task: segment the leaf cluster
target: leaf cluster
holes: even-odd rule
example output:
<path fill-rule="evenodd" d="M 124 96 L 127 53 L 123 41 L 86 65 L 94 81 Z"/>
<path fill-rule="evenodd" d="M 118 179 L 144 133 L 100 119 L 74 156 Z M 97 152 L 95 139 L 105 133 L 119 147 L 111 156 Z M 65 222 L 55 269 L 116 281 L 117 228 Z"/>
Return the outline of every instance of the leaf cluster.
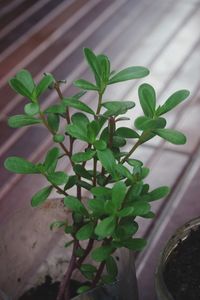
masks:
<path fill-rule="evenodd" d="M 114 254 L 117 248 L 124 247 L 136 252 L 142 249 L 147 244 L 144 239 L 134 237 L 138 229 L 137 217 L 148 218 L 153 218 L 154 214 L 151 210 L 151 202 L 167 196 L 170 188 L 164 186 L 151 190 L 146 181 L 149 171 L 142 162 L 134 158 L 134 151 L 141 145 L 153 137 L 158 136 L 174 144 L 183 144 L 187 141 L 184 134 L 173 129 L 166 128 L 167 122 L 163 116 L 187 98 L 190 93 L 186 90 L 181 90 L 174 93 L 161 105 L 157 105 L 157 99 L 155 90 L 150 84 L 144 83 L 139 86 L 138 95 L 143 114 L 135 119 L 133 128 L 119 126 L 120 122 L 127 119 L 124 115 L 135 107 L 135 102 L 128 100 L 103 100 L 103 94 L 110 85 L 126 81 L 145 77 L 149 74 L 149 70 L 140 66 L 129 67 L 117 72 L 112 71 L 109 58 L 105 54 L 96 55 L 91 49 L 85 48 L 84 53 L 85 59 L 91 71 L 92 81 L 81 79 L 75 81 L 74 85 L 82 90 L 70 97 L 64 97 L 61 92 L 60 82 L 55 80 L 52 74 L 46 74 L 37 85 L 28 70 L 21 70 L 9 82 L 12 89 L 29 101 L 24 107 L 24 114 L 9 117 L 8 123 L 11 127 L 16 128 L 33 125 L 44 125 L 51 134 L 56 146 L 48 150 L 42 162 L 34 163 L 23 158 L 14 156 L 7 158 L 4 164 L 6 169 L 14 173 L 27 174 L 38 174 L 46 178 L 48 184 L 40 190 L 32 197 L 31 206 L 36 207 L 44 203 L 55 189 L 63 198 L 64 206 L 72 213 L 72 221 L 64 220 L 56 220 L 49 225 L 52 230 L 62 228 L 65 234 L 72 236 L 70 242 L 66 243 L 65 247 L 74 246 L 76 266 L 83 275 L 94 284 L 98 282 L 109 283 L 116 280 L 118 269 Z M 45 93 L 49 87 L 55 89 L 59 97 L 59 101 L 45 109 L 41 109 L 40 98 L 45 96 Z M 89 91 L 95 91 L 98 97 L 95 111 L 80 99 Z M 75 151 L 74 145 L 77 140 L 86 146 L 79 152 Z M 99 267 L 83 262 L 89 254 Z M 86 190 L 88 196 L 87 201 L 82 202 L 82 190 Z M 123 148 L 128 142 L 132 141 L 132 148 L 125 152 Z M 81 287 L 78 292 L 82 293 L 90 288 L 90 284 Z M 72 170 L 69 174 L 64 171 L 67 164 L 71 163 Z M 100 274 L 102 263 L 106 268 L 106 274 Z M 76 196 L 70 191 L 74 187 L 78 188 Z M 89 245 L 85 248 L 81 243 L 87 239 Z M 57 167 L 62 158 L 62 170 Z M 94 248 L 90 246 L 95 240 L 97 244 Z M 65 127 L 61 126 L 61 120 L 66 122 Z M 65 157 L 67 161 L 65 166 L 63 162 Z"/>

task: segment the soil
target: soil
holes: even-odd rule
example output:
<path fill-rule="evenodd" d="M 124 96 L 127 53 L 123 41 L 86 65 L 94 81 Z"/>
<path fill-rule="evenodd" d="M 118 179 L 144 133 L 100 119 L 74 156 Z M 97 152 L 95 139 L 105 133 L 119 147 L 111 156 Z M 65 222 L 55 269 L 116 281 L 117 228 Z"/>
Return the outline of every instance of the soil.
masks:
<path fill-rule="evenodd" d="M 190 234 L 186 240 L 180 241 L 178 245 L 170 256 L 166 265 L 164 273 L 164 279 L 167 286 L 172 295 L 175 300 L 200 300 L 200 226 L 196 231 L 192 230 Z"/>
<path fill-rule="evenodd" d="M 36 287 L 34 287 L 29 290 L 22 295 L 18 300 L 55 300 L 58 293 L 59 286 L 60 282 L 52 282 L 52 280 L 50 276 L 46 276 L 45 278 L 45 282 Z M 71 280 L 70 287 L 70 292 L 71 298 L 75 297 L 77 295 L 76 292 L 77 288 L 80 286 L 80 282 L 73 280 Z"/>

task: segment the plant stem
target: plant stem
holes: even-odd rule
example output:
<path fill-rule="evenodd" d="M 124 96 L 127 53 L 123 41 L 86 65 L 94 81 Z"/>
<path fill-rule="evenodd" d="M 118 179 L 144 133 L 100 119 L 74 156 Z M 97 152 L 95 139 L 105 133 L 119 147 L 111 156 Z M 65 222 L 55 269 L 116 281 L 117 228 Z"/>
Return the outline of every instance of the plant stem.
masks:
<path fill-rule="evenodd" d="M 53 136 L 55 134 L 49 126 L 47 121 L 43 112 L 40 111 L 40 117 L 42 121 L 45 126 L 49 131 Z M 73 162 L 71 160 L 71 155 L 69 150 L 68 152 L 68 150 L 62 142 L 59 142 L 59 144 L 69 158 L 70 161 L 72 166 L 73 166 Z"/>
<path fill-rule="evenodd" d="M 70 288 L 69 287 L 70 279 L 73 272 L 76 267 L 76 259 L 75 252 L 78 246 L 78 242 L 76 239 L 73 246 L 73 249 L 71 259 L 67 270 L 60 284 L 59 291 L 56 300 L 63 300 L 66 289 Z M 69 300 L 70 299 L 69 296 L 70 296 L 68 292 L 67 291 L 65 300 Z"/>
<path fill-rule="evenodd" d="M 97 177 L 96 179 L 97 169 L 97 160 L 94 156 L 93 163 L 93 184 L 94 188 L 96 185 Z"/>
<path fill-rule="evenodd" d="M 84 255 L 77 261 L 77 267 L 80 267 L 85 259 L 88 255 L 92 249 L 94 242 L 94 240 L 92 239 L 90 239 L 86 248 L 85 251 Z"/>
<path fill-rule="evenodd" d="M 57 92 L 60 99 L 61 100 L 64 98 L 59 85 L 59 82 L 56 82 L 54 86 L 54 87 Z M 70 119 L 69 108 L 67 108 L 66 111 L 66 119 L 68 124 L 70 124 Z"/>
<path fill-rule="evenodd" d="M 58 190 L 56 191 L 58 191 L 62 194 L 66 196 L 68 196 L 68 194 L 58 186 L 52 183 L 51 183 L 54 188 Z"/>
<path fill-rule="evenodd" d="M 138 147 L 141 143 L 140 138 L 132 148 L 122 160 L 121 163 L 122 164 L 129 158 Z"/>
<path fill-rule="evenodd" d="M 102 264 L 100 264 L 95 277 L 92 283 L 92 287 L 91 285 L 92 288 L 96 287 L 96 286 L 99 281 L 101 277 L 101 275 L 104 269 L 105 265 L 106 262 L 104 261 L 102 262 L 100 263 Z"/>
<path fill-rule="evenodd" d="M 113 137 L 115 130 L 115 119 L 112 117 L 110 117 L 109 122 L 109 147 L 111 150 L 113 142 Z"/>
<path fill-rule="evenodd" d="M 96 115 L 99 115 L 101 109 L 102 97 L 103 94 L 101 93 L 99 93 L 98 105 L 96 113 Z"/>

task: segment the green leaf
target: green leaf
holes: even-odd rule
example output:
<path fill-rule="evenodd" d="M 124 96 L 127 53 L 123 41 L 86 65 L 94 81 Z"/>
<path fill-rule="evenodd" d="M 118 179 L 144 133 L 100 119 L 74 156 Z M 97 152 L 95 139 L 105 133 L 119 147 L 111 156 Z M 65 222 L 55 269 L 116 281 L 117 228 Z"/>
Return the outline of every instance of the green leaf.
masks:
<path fill-rule="evenodd" d="M 50 230 L 53 230 L 55 228 L 60 228 L 67 225 L 67 222 L 65 221 L 60 221 L 56 220 L 58 221 L 53 221 L 50 225 Z"/>
<path fill-rule="evenodd" d="M 94 143 L 96 138 L 98 134 L 100 129 L 99 127 L 99 123 L 97 122 L 95 121 L 97 120 L 94 120 L 88 124 L 87 127 L 87 135 L 89 142 L 93 144 Z"/>
<path fill-rule="evenodd" d="M 54 79 L 52 75 L 50 74 L 46 75 L 45 75 L 40 82 L 36 88 L 36 93 L 37 97 L 38 97 L 48 89 L 54 81 Z"/>
<path fill-rule="evenodd" d="M 151 211 L 146 214 L 141 217 L 147 219 L 151 219 L 155 218 L 155 213 L 154 213 Z"/>
<path fill-rule="evenodd" d="M 85 127 L 80 127 L 74 124 L 70 124 L 66 126 L 66 132 L 71 136 L 77 139 L 78 139 L 88 142 L 87 129 L 83 128 Z"/>
<path fill-rule="evenodd" d="M 75 108 L 82 111 L 86 112 L 93 115 L 95 114 L 93 110 L 88 106 L 84 103 L 80 101 L 73 98 L 65 98 L 64 100 L 63 98 L 63 103 L 68 106 L 71 107 Z"/>
<path fill-rule="evenodd" d="M 134 239 L 130 239 L 126 241 L 123 242 L 124 247 L 125 247 L 133 251 L 140 251 L 145 247 L 147 243 L 146 240 L 140 238 L 136 238 Z"/>
<path fill-rule="evenodd" d="M 162 186 L 162 187 L 157 188 L 152 191 L 149 193 L 150 199 L 150 201 L 153 201 L 158 200 L 168 195 L 170 191 L 170 188 L 166 186 Z"/>
<path fill-rule="evenodd" d="M 94 90 L 98 91 L 98 87 L 93 84 L 90 82 L 83 79 L 78 80 L 74 81 L 74 85 L 79 88 L 81 89 L 88 90 Z"/>
<path fill-rule="evenodd" d="M 79 178 L 76 182 L 77 186 L 79 186 L 89 191 L 91 190 L 92 186 L 92 185 L 87 182 L 83 180 L 79 180 Z"/>
<path fill-rule="evenodd" d="M 33 93 L 35 86 L 35 84 L 33 80 L 32 76 L 29 71 L 28 71 L 24 69 L 20 70 L 16 75 L 16 79 L 20 81 L 23 85 L 29 92 L 31 94 Z"/>
<path fill-rule="evenodd" d="M 12 78 L 9 80 L 9 84 L 14 91 L 22 95 L 23 96 L 29 98 L 27 99 L 32 99 L 32 95 L 26 87 L 16 78 Z"/>
<path fill-rule="evenodd" d="M 118 273 L 118 269 L 117 264 L 115 260 L 112 256 L 109 256 L 106 260 L 106 267 L 108 274 L 114 277 L 116 277 Z"/>
<path fill-rule="evenodd" d="M 132 175 L 128 169 L 123 165 L 121 164 L 119 164 L 115 166 L 115 169 L 119 175 L 120 175 L 124 178 L 129 178 L 127 179 L 132 180 Z"/>
<path fill-rule="evenodd" d="M 44 188 L 39 191 L 32 197 L 31 201 L 31 205 L 32 207 L 36 207 L 40 205 L 47 199 L 51 192 L 53 188 L 52 186 L 48 186 Z"/>
<path fill-rule="evenodd" d="M 93 158 L 96 152 L 96 151 L 90 149 L 85 152 L 80 152 L 73 155 L 72 156 L 71 158 L 73 162 L 77 163 L 81 163 L 82 162 L 87 161 Z"/>
<path fill-rule="evenodd" d="M 35 125 L 33 124 L 38 124 L 42 123 L 40 119 L 37 119 L 33 117 L 25 115 L 14 115 L 16 116 L 9 117 L 8 120 L 8 125 L 13 128 L 19 128 L 24 126 Z"/>
<path fill-rule="evenodd" d="M 107 145 L 105 141 L 103 140 L 97 140 L 93 143 L 94 145 L 94 147 L 98 150 L 102 151 L 106 149 L 107 147 Z"/>
<path fill-rule="evenodd" d="M 110 245 L 105 245 L 94 249 L 91 254 L 92 259 L 98 262 L 101 262 L 107 259 L 113 251 L 113 247 Z"/>
<path fill-rule="evenodd" d="M 118 215 L 119 217 L 134 216 L 142 216 L 146 214 L 150 211 L 150 206 L 148 202 L 144 201 L 141 200 L 141 201 L 134 202 L 132 205 L 124 208 L 120 211 L 119 210 Z"/>
<path fill-rule="evenodd" d="M 82 272 L 86 272 L 95 273 L 97 271 L 96 267 L 90 264 L 82 264 L 80 268 L 80 269 Z"/>
<path fill-rule="evenodd" d="M 72 240 L 70 241 L 65 243 L 64 246 L 66 248 L 70 246 L 74 243 L 74 240 Z"/>
<path fill-rule="evenodd" d="M 92 176 L 82 165 L 78 164 L 73 167 L 74 171 L 77 175 L 90 180 L 92 177 Z"/>
<path fill-rule="evenodd" d="M 79 99 L 87 93 L 86 91 L 81 91 L 79 92 L 72 96 L 74 97 L 72 98 Z"/>
<path fill-rule="evenodd" d="M 27 115 L 32 116 L 38 113 L 39 113 L 40 109 L 39 105 L 36 103 L 29 103 L 25 105 L 24 110 Z"/>
<path fill-rule="evenodd" d="M 116 278 L 111 275 L 102 275 L 101 278 L 102 283 L 105 284 L 109 285 L 114 283 L 116 280 Z"/>
<path fill-rule="evenodd" d="M 100 197 L 107 197 L 105 198 L 110 199 L 112 192 L 113 191 L 109 188 L 105 187 L 93 187 L 90 191 L 94 196 L 102 198 Z"/>
<path fill-rule="evenodd" d="M 63 114 L 67 111 L 66 110 L 65 104 L 64 106 L 61 102 L 60 104 L 56 104 L 49 107 L 43 112 L 47 113 L 62 114 Z"/>
<path fill-rule="evenodd" d="M 134 216 L 141 216 L 147 214 L 150 210 L 151 207 L 150 206 L 148 202 L 144 201 L 136 201 L 138 202 L 134 202 L 132 205 L 132 207 L 134 210 L 132 214 Z"/>
<path fill-rule="evenodd" d="M 149 168 L 143 167 L 141 170 L 140 178 L 141 180 L 146 178 L 149 174 L 150 170 Z"/>
<path fill-rule="evenodd" d="M 160 115 L 164 114 L 171 110 L 188 97 L 190 93 L 188 90 L 179 90 L 170 96 L 162 106 L 157 109 L 157 114 Z"/>
<path fill-rule="evenodd" d="M 75 197 L 71 196 L 68 196 L 64 198 L 64 205 L 74 212 L 77 213 L 78 213 L 82 215 L 87 215 L 87 211 L 83 204 Z"/>
<path fill-rule="evenodd" d="M 81 294 L 86 292 L 90 290 L 92 288 L 90 286 L 86 285 L 82 285 L 82 286 L 78 288 L 76 292 L 78 293 L 76 294 Z"/>
<path fill-rule="evenodd" d="M 119 82 L 135 79 L 140 78 L 142 78 L 148 75 L 149 74 L 149 70 L 143 67 L 137 66 L 133 66 L 135 67 L 129 67 L 121 71 L 116 74 L 109 80 L 109 84 L 113 84 Z"/>
<path fill-rule="evenodd" d="M 116 220 L 115 217 L 111 216 L 109 217 L 108 217 L 99 222 L 95 229 L 95 234 L 102 238 L 109 237 L 114 232 L 116 224 Z"/>
<path fill-rule="evenodd" d="M 141 160 L 132 159 L 128 159 L 127 162 L 128 164 L 136 168 L 140 167 L 140 169 L 143 165 L 143 162 L 139 161 Z"/>
<path fill-rule="evenodd" d="M 139 88 L 138 92 L 141 106 L 143 110 L 145 116 L 149 117 L 153 117 L 155 113 L 156 103 L 156 94 L 154 89 L 151 85 L 144 83 Z"/>
<path fill-rule="evenodd" d="M 177 144 L 177 145 L 181 144 L 185 144 L 186 142 L 186 136 L 182 133 L 178 131 L 170 129 L 156 129 L 158 130 L 154 130 L 154 133 L 158 135 L 164 139 L 172 143 L 173 144 Z"/>
<path fill-rule="evenodd" d="M 94 226 L 93 223 L 89 222 L 91 223 L 88 223 L 84 225 L 78 230 L 76 234 L 76 238 L 79 240 L 86 240 L 90 238 L 93 234 L 94 230 Z"/>
<path fill-rule="evenodd" d="M 100 54 L 102 55 L 98 55 L 97 58 L 98 59 L 101 70 L 101 77 L 104 83 L 107 84 L 108 80 L 109 80 L 110 72 L 110 62 L 107 56 Z"/>
<path fill-rule="evenodd" d="M 60 186 L 58 185 L 66 184 L 69 178 L 69 177 L 66 173 L 60 171 L 58 172 L 53 173 L 49 174 L 48 173 L 47 179 L 54 184 Z"/>
<path fill-rule="evenodd" d="M 65 140 L 65 136 L 61 134 L 55 134 L 53 137 L 53 141 L 56 143 L 61 143 Z"/>
<path fill-rule="evenodd" d="M 129 235 L 133 236 L 138 230 L 139 228 L 138 224 L 134 221 L 133 222 L 132 217 L 127 217 L 129 218 L 124 218 L 120 220 L 120 225 L 119 223 L 120 228 L 122 228 L 124 232 L 125 235 Z"/>
<path fill-rule="evenodd" d="M 64 188 L 64 190 L 70 189 L 72 187 L 76 184 L 77 180 L 77 176 L 75 175 L 71 175 L 73 176 L 69 176 L 69 179 Z"/>
<path fill-rule="evenodd" d="M 122 182 L 116 182 L 113 187 L 112 190 L 112 202 L 118 210 L 119 207 L 120 208 L 122 204 L 126 194 L 126 185 Z"/>
<path fill-rule="evenodd" d="M 105 201 L 101 199 L 102 200 L 98 199 L 93 199 L 89 201 L 88 202 L 88 207 L 92 210 L 94 214 L 100 216 L 105 214 L 105 212 L 104 205 Z"/>
<path fill-rule="evenodd" d="M 137 132 L 132 129 L 125 127 L 121 127 L 119 128 L 115 131 L 115 135 L 116 135 L 126 138 L 138 138 L 140 137 Z"/>
<path fill-rule="evenodd" d="M 135 106 L 135 103 L 130 101 L 108 101 L 103 103 L 102 102 L 102 106 L 104 106 L 108 111 L 108 116 L 111 115 L 116 115 L 125 114 L 127 111 Z M 107 115 L 107 112 L 104 114 Z"/>
<path fill-rule="evenodd" d="M 84 48 L 84 55 L 95 77 L 97 85 L 99 88 L 101 85 L 101 69 L 99 63 L 99 62 L 96 56 L 91 49 L 87 48 Z"/>
<path fill-rule="evenodd" d="M 106 149 L 102 151 L 98 150 L 97 149 L 97 154 L 98 158 L 100 161 L 102 165 L 105 169 L 105 170 L 111 174 L 113 174 L 115 171 L 115 166 L 116 164 L 115 159 L 111 150 L 110 149 Z"/>
<path fill-rule="evenodd" d="M 84 114 L 80 112 L 76 112 L 78 113 L 73 114 L 71 118 L 72 123 L 82 128 L 82 127 L 86 129 L 89 122 L 90 122 L 87 116 Z"/>
<path fill-rule="evenodd" d="M 40 173 L 40 172 L 37 166 L 32 163 L 28 161 L 23 158 L 18 157 L 14 156 L 12 157 L 10 157 L 5 160 L 4 165 L 6 169 L 12 172 L 22 174 L 36 174 Z"/>
<path fill-rule="evenodd" d="M 112 142 L 113 147 L 119 148 L 125 146 L 126 144 L 126 139 L 123 138 L 119 136 L 113 136 L 113 144 Z"/>
<path fill-rule="evenodd" d="M 47 120 L 49 126 L 55 134 L 57 132 L 59 128 L 60 120 L 59 115 L 52 113 L 48 113 Z"/>
<path fill-rule="evenodd" d="M 134 124 L 137 129 L 140 130 L 144 131 L 157 129 L 158 128 L 164 128 L 166 125 L 166 121 L 165 119 L 161 117 L 162 118 L 152 119 L 148 117 L 142 116 L 136 119 Z"/>
<path fill-rule="evenodd" d="M 45 171 L 50 172 L 54 172 L 58 159 L 58 158 L 60 154 L 60 152 L 59 148 L 56 147 L 52 148 L 52 149 L 48 151 L 44 162 Z"/>

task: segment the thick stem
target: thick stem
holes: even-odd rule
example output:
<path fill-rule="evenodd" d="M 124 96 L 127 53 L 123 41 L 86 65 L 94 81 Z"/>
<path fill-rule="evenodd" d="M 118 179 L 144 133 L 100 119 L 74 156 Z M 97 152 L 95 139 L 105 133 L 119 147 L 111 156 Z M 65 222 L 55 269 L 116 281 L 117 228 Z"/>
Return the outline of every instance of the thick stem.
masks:
<path fill-rule="evenodd" d="M 98 105 L 96 113 L 96 115 L 99 115 L 101 109 L 102 97 L 102 93 L 99 93 Z"/>
<path fill-rule="evenodd" d="M 109 120 L 109 147 L 111 150 L 113 143 L 113 137 L 115 130 L 115 120 L 112 116 Z"/>
<path fill-rule="evenodd" d="M 94 240 L 92 239 L 90 239 L 86 248 L 85 251 L 84 255 L 80 258 L 79 259 L 77 262 L 77 267 L 80 267 L 81 266 L 83 262 L 86 258 L 92 249 L 94 242 Z"/>
<path fill-rule="evenodd" d="M 100 279 L 105 266 L 105 261 L 102 261 L 104 262 L 100 262 L 102 263 L 100 264 L 95 277 L 92 283 L 92 288 L 96 287 L 96 286 L 98 283 Z"/>
<path fill-rule="evenodd" d="M 81 193 L 82 195 L 81 190 L 81 186 L 77 185 L 77 198 L 81 201 L 82 196 Z M 81 178 L 82 177 L 78 176 L 78 179 L 81 180 Z"/>
<path fill-rule="evenodd" d="M 73 272 L 76 267 L 76 259 L 75 252 L 77 248 L 78 244 L 78 242 L 76 239 L 73 246 L 73 250 L 70 262 L 67 270 L 63 278 L 63 279 L 60 284 L 59 289 L 59 291 L 56 300 L 64 300 L 65 291 L 69 288 L 70 279 Z M 69 298 L 70 296 L 68 292 L 67 291 L 65 298 L 65 300 L 69 300 L 71 298 Z"/>

